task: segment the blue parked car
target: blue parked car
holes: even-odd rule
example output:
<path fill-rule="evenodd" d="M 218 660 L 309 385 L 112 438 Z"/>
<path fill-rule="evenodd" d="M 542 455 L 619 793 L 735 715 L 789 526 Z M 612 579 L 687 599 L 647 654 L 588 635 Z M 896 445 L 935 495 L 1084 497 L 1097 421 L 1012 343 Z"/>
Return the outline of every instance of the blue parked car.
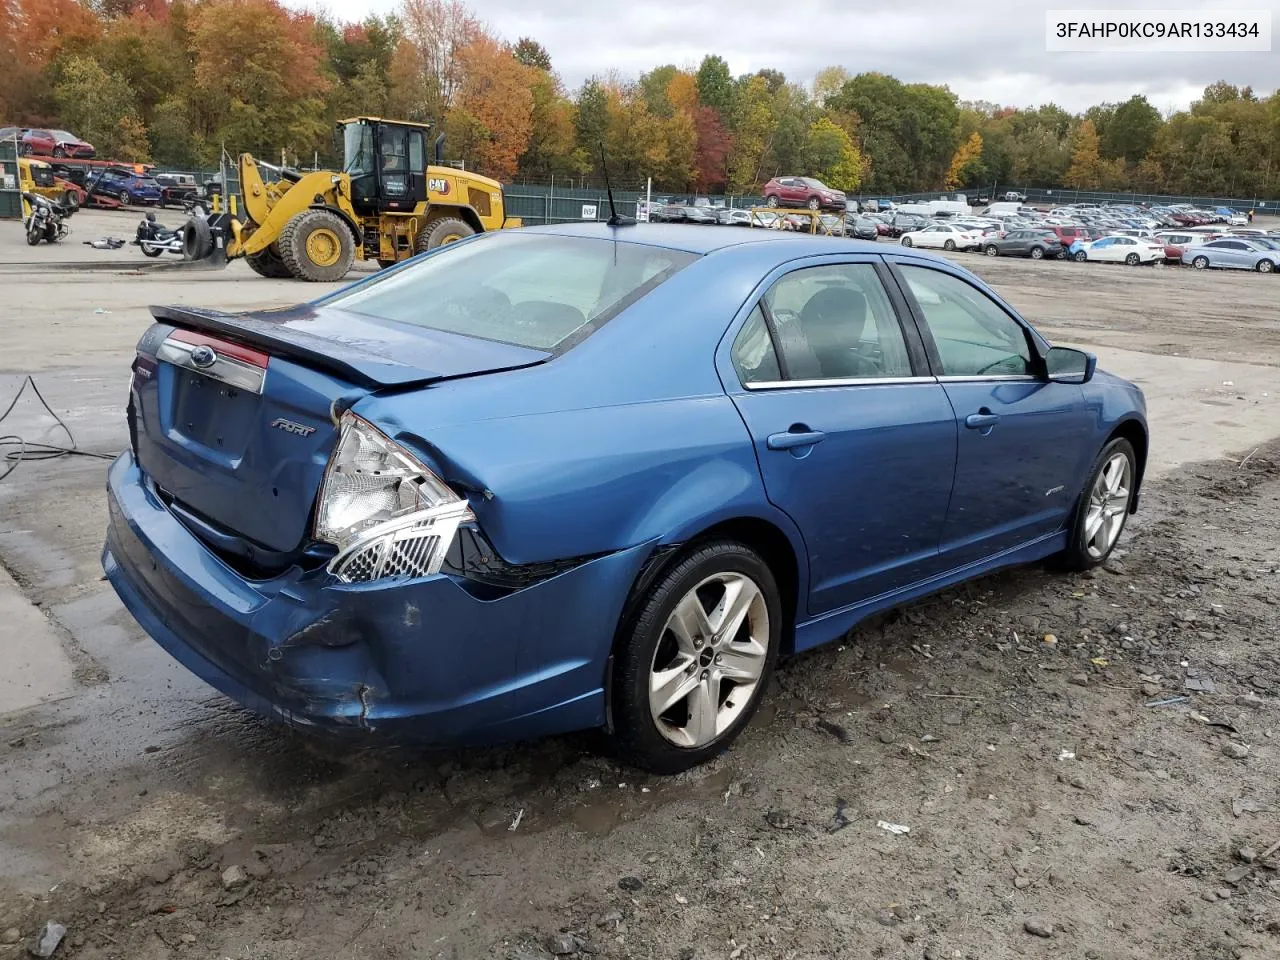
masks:
<path fill-rule="evenodd" d="M 1056 555 L 1067 568 L 1086 569 L 1106 560 L 1137 501 L 1149 444 L 1142 393 L 1136 386 L 1097 370 L 1092 355 L 1049 344 L 976 277 L 946 260 L 910 249 L 771 231 L 702 231 L 679 225 L 580 224 L 496 232 L 447 246 L 304 306 L 241 314 L 162 306 L 138 346 L 127 406 L 131 445 L 110 468 L 105 572 L 126 606 L 162 647 L 214 687 L 258 711 L 299 726 L 457 742 L 523 738 L 604 726 L 630 761 L 656 771 L 680 771 L 723 750 L 757 709 L 777 657 L 835 640 L 868 615 L 998 568 Z"/>
<path fill-rule="evenodd" d="M 164 188 L 153 177 L 146 175 L 140 175 L 128 170 L 111 168 L 103 171 L 95 180 L 92 186 L 93 192 L 101 193 L 116 199 L 124 205 L 143 203 L 149 204 L 161 202 Z"/>
<path fill-rule="evenodd" d="M 1280 269 L 1280 250 L 1276 249 L 1276 245 L 1260 239 L 1243 238 L 1222 238 L 1186 249 L 1182 255 L 1182 263 L 1191 265 L 1197 269 L 1217 268 L 1253 270 L 1264 273 L 1271 273 Z"/>

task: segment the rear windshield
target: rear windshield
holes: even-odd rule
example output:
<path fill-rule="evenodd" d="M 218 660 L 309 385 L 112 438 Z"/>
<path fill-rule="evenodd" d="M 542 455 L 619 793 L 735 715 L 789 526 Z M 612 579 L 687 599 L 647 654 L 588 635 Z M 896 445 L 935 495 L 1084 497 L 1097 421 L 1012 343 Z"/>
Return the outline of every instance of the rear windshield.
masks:
<path fill-rule="evenodd" d="M 437 330 L 468 335 L 536 349 L 567 349 L 697 258 L 696 254 L 628 242 L 505 231 L 442 250 L 415 264 L 321 301 L 342 309 Z"/>

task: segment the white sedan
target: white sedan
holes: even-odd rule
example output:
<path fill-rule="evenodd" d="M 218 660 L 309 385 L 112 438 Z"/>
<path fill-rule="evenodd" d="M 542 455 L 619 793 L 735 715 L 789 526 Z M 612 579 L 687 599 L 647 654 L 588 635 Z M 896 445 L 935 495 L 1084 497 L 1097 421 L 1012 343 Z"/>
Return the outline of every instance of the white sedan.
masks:
<path fill-rule="evenodd" d="M 904 233 L 901 237 L 900 244 L 907 247 L 941 248 L 949 251 L 958 250 L 975 250 L 981 246 L 984 236 L 983 230 L 951 224 L 934 224 L 920 230 Z"/>
<path fill-rule="evenodd" d="M 1108 236 L 1097 240 L 1085 242 L 1078 241 L 1072 244 L 1071 255 L 1078 262 L 1090 261 L 1117 262 L 1135 265 L 1150 263 L 1164 256 L 1163 244 L 1158 246 L 1145 239 L 1126 236 Z"/>

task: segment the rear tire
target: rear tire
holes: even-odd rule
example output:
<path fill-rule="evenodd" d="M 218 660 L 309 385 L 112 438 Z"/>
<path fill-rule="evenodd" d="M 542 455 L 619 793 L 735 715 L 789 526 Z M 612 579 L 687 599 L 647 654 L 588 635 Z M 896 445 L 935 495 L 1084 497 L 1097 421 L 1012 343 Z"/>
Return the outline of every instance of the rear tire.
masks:
<path fill-rule="evenodd" d="M 56 158 L 66 158 L 66 153 L 64 149 L 59 147 L 55 147 L 52 151 L 52 156 Z"/>
<path fill-rule="evenodd" d="M 820 209 L 820 200 L 816 197 L 811 197 L 807 202 L 807 206 L 809 210 L 816 211 Z"/>
<path fill-rule="evenodd" d="M 1125 261 L 1127 265 L 1134 266 L 1141 264 L 1141 257 L 1136 253 L 1131 253 L 1126 256 Z"/>
<path fill-rule="evenodd" d="M 278 241 L 280 256 L 292 277 L 310 282 L 334 282 L 342 279 L 350 269 L 355 257 L 355 241 L 350 229 L 343 219 L 331 211 L 320 209 L 308 209 L 296 215 L 285 226 Z"/>
<path fill-rule="evenodd" d="M 157 258 L 164 252 L 159 248 L 149 248 L 144 246 L 140 249 L 144 256 L 151 258 Z"/>
<path fill-rule="evenodd" d="M 628 763 L 658 773 L 673 774 L 703 763 L 723 751 L 749 723 L 767 687 L 779 649 L 783 614 L 781 597 L 771 570 L 753 550 L 734 540 L 716 540 L 694 547 L 639 598 L 634 616 L 620 626 L 611 683 L 614 736 L 619 753 Z M 701 620 L 715 627 L 726 610 L 719 604 L 730 597 L 729 586 L 737 586 L 739 596 L 752 598 L 731 638 L 717 632 L 710 641 L 702 630 L 686 630 L 687 642 L 678 643 L 672 628 L 674 615 L 678 606 L 697 603 L 703 615 L 683 621 L 690 624 Z M 686 675 L 691 688 L 657 716 L 651 700 L 662 695 L 661 686 L 683 687 Z M 742 669 L 756 679 L 724 686 L 718 677 L 720 669 Z M 654 680 L 660 673 L 673 673 L 670 684 Z M 698 714 L 695 707 L 710 704 L 708 713 Z M 735 695 L 745 697 L 745 702 L 734 702 Z"/>
<path fill-rule="evenodd" d="M 276 244 L 272 244 L 257 253 L 245 257 L 246 262 L 254 271 L 264 278 L 279 279 L 289 279 L 292 275 L 288 267 L 284 262 Z"/>
<path fill-rule="evenodd" d="M 456 218 L 444 218 L 434 222 L 424 229 L 417 237 L 415 241 L 415 252 L 420 253 L 427 252 L 448 244 L 474 235 L 476 231 L 466 222 Z"/>
<path fill-rule="evenodd" d="M 127 206 L 132 204 L 132 196 L 128 190 L 121 190 L 117 196 L 117 198 L 121 204 Z"/>

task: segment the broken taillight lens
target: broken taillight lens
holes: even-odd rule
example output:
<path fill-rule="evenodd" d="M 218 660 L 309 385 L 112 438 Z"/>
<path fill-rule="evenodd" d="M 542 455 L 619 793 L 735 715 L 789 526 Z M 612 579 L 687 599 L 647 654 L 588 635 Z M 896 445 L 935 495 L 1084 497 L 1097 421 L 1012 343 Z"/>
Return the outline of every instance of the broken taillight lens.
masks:
<path fill-rule="evenodd" d="M 325 472 L 316 514 L 315 539 L 337 545 L 338 553 L 328 565 L 329 571 L 346 582 L 364 582 L 392 576 L 422 577 L 438 573 L 460 524 L 474 519 L 468 504 L 413 455 L 363 419 L 347 411 L 341 419 L 339 439 Z"/>

